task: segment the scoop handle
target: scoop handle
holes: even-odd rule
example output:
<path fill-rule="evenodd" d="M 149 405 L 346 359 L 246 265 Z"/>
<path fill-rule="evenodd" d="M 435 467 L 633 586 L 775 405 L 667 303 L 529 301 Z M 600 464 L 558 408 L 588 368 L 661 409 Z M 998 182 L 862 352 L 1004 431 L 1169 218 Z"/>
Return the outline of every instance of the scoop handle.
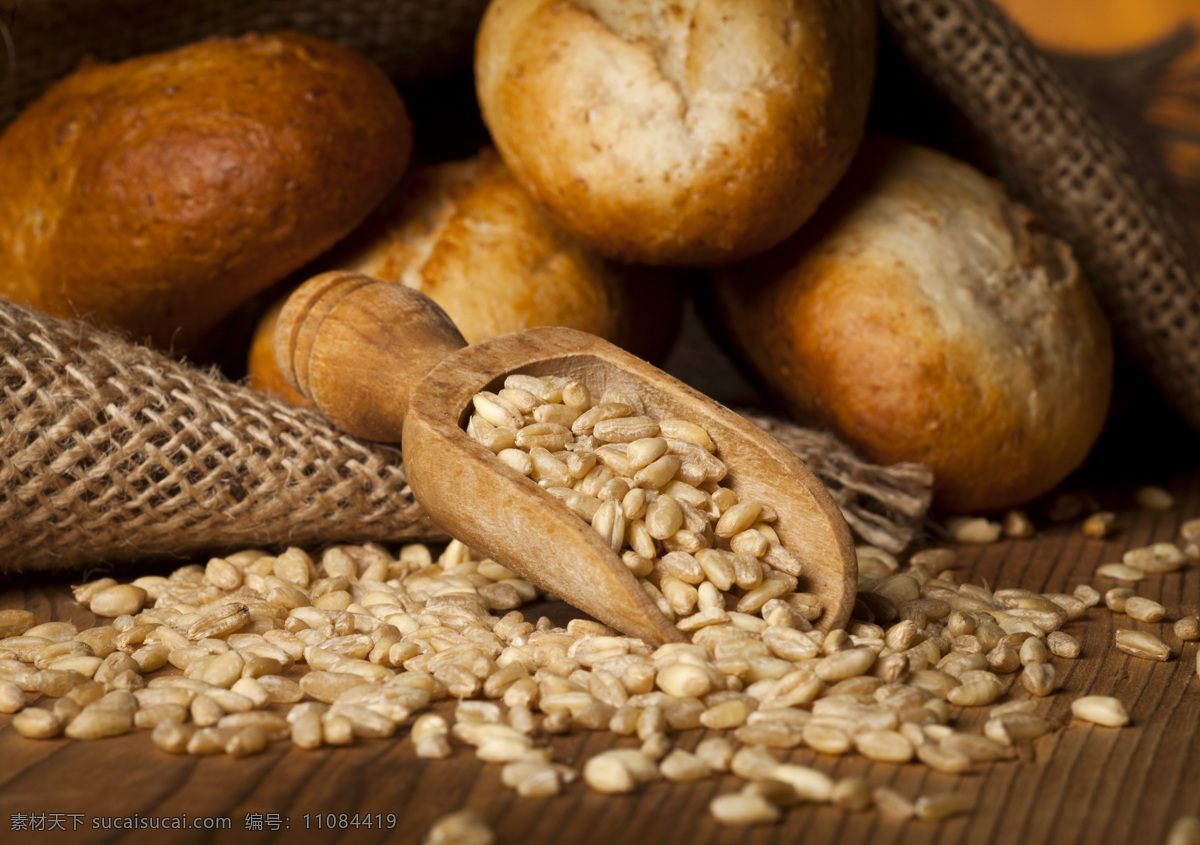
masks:
<path fill-rule="evenodd" d="M 427 296 L 403 285 L 385 282 L 360 273 L 336 271 L 313 276 L 294 290 L 284 304 L 275 328 L 275 355 L 284 378 L 345 432 L 370 440 L 400 442 L 412 389 L 432 368 L 451 353 L 468 345 L 446 313 Z"/>

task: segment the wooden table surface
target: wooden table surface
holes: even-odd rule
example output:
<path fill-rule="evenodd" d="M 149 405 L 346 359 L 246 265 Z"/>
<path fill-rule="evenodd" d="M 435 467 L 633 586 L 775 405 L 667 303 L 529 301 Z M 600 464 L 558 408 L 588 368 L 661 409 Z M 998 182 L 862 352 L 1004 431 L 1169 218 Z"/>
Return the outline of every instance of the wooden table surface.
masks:
<path fill-rule="evenodd" d="M 1062 687 L 1040 707 L 1058 726 L 1052 733 L 1020 748 L 1013 758 L 955 777 L 914 764 L 879 764 L 854 755 L 834 759 L 799 748 L 786 757 L 838 777 L 857 773 L 911 797 L 948 790 L 968 796 L 970 812 L 942 823 L 891 821 L 874 812 L 846 813 L 824 805 L 791 808 L 778 825 L 747 829 L 721 828 L 707 812 L 710 799 L 741 784 L 731 775 L 685 786 L 659 782 L 631 796 L 601 797 L 577 781 L 555 799 L 524 799 L 500 784 L 500 765 L 479 763 L 465 746 L 443 761 L 416 758 L 403 729 L 396 737 L 339 749 L 299 751 L 282 742 L 259 756 L 241 759 L 175 757 L 155 749 L 146 731 L 95 742 L 27 740 L 10 727 L 11 717 L 0 717 L 0 828 L 4 842 L 286 842 L 300 833 L 307 842 L 419 842 L 439 815 L 469 807 L 489 822 L 501 843 L 774 843 L 798 840 L 831 843 L 1081 843 L 1164 843 L 1170 826 L 1182 815 L 1200 816 L 1200 680 L 1196 673 L 1197 643 L 1181 644 L 1160 624 L 1175 656 L 1163 664 L 1132 658 L 1110 647 L 1116 629 L 1137 624 L 1100 606 L 1065 628 L 1082 642 L 1081 658 L 1055 661 Z M 1117 450 L 1130 459 L 1118 467 L 1102 464 L 1078 481 L 1119 514 L 1116 533 L 1103 540 L 1087 539 L 1076 522 L 1044 523 L 1034 538 L 960 547 L 959 579 L 1001 587 L 1019 586 L 1043 592 L 1071 591 L 1079 583 L 1113 586 L 1093 574 L 1099 564 L 1118 559 L 1124 549 L 1176 538 L 1182 521 L 1200 516 L 1200 462 L 1192 448 L 1149 463 L 1119 433 Z M 41 620 L 68 619 L 87 625 L 93 617 L 71 600 L 66 580 L 12 582 L 0 592 L 0 608 L 27 607 Z M 1170 618 L 1200 611 L 1200 565 L 1178 573 L 1147 578 L 1136 590 L 1165 604 Z M 1085 692 L 1115 695 L 1126 703 L 1134 722 L 1122 730 L 1086 725 L 1070 719 L 1069 701 Z M 94 829 L 104 818 L 181 817 L 229 821 L 222 831 L 132 832 Z M 552 738 L 556 759 L 577 765 L 599 750 L 634 743 L 604 732 Z M 1140 509 L 1132 500 L 1137 485 L 1152 482 L 1166 486 L 1177 497 L 1175 507 L 1162 512 Z M 330 829 L 317 827 L 331 813 L 396 819 L 394 829 Z M 678 745 L 692 748 L 705 734 L 694 730 L 676 736 Z M 979 726 L 983 712 L 963 711 L 958 723 Z M 24 821 L 45 829 L 24 833 L 12 829 Z"/>

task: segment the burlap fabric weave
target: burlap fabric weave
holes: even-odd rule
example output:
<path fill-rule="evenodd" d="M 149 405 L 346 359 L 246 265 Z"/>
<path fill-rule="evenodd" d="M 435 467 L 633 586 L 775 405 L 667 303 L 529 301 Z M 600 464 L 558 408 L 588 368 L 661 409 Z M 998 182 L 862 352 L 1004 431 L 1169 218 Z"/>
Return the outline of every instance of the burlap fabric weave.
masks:
<path fill-rule="evenodd" d="M 290 406 L 263 394 L 85 325 L 58 320 L 6 303 L 0 307 L 0 572 L 74 568 L 246 546 L 440 537 L 414 502 L 396 448 L 360 442 L 340 432 L 316 412 Z"/>
<path fill-rule="evenodd" d="M 1120 341 L 1191 428 L 1200 430 L 1200 277 L 1194 253 L 1189 251 L 1176 212 L 1119 135 L 1120 129 L 1108 124 L 989 0 L 879 0 L 888 31 L 908 60 L 922 71 L 958 110 L 990 151 L 1010 189 L 1022 195 L 1059 237 L 1070 243 Z"/>
<path fill-rule="evenodd" d="M 236 35 L 254 31 L 293 29 L 336 41 L 374 60 L 392 79 L 402 83 L 450 71 L 469 62 L 474 35 L 487 0 L 207 0 L 169 2 L 165 0 L 0 0 L 0 127 L 53 82 L 73 69 L 85 56 L 111 62 L 139 54 L 170 49 L 210 35 Z"/>

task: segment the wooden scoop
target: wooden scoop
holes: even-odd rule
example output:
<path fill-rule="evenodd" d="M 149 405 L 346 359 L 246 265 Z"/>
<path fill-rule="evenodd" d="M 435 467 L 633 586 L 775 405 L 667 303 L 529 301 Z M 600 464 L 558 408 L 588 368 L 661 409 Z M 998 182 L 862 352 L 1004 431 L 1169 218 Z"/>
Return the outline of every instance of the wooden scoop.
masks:
<path fill-rule="evenodd" d="M 334 271 L 309 279 L 287 299 L 276 328 L 276 356 L 286 379 L 346 432 L 371 440 L 402 442 L 403 460 L 415 499 L 442 530 L 610 626 L 655 645 L 688 639 L 655 606 L 616 553 L 573 511 L 469 437 L 464 429 L 479 390 L 499 391 L 508 374 L 555 375 L 580 380 L 597 398 L 609 387 L 640 397 L 651 417 L 686 419 L 706 428 L 729 472 L 723 483 L 743 500 L 756 499 L 770 504 L 779 516 L 774 526 L 782 544 L 802 561 L 801 589 L 819 595 L 826 609 L 818 624 L 826 629 L 846 623 L 854 601 L 858 567 L 848 525 L 823 485 L 795 456 L 755 425 L 638 358 L 593 335 L 562 327 L 525 329 L 468 346 L 443 310 L 418 291 L 358 274 Z"/>

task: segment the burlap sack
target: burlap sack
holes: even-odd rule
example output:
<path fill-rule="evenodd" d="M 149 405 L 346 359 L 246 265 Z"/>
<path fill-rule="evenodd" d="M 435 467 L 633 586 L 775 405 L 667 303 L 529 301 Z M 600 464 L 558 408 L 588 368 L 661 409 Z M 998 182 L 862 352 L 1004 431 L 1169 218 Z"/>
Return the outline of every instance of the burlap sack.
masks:
<path fill-rule="evenodd" d="M 268 396 L 85 325 L 62 321 L 6 303 L 0 306 L 0 573 L 91 566 L 235 547 L 440 537 L 414 502 L 395 448 L 355 441 L 332 427 L 320 414 L 284 404 Z"/>
<path fill-rule="evenodd" d="M 180 3 L 161 0 L 0 0 L 0 126 L 8 123 L 17 112 L 86 57 L 107 61 L 174 48 L 210 35 L 236 35 L 254 31 L 294 29 L 336 41 L 372 59 L 400 84 L 448 72 L 469 64 L 474 35 L 487 0 L 242 0 L 189 0 Z"/>

